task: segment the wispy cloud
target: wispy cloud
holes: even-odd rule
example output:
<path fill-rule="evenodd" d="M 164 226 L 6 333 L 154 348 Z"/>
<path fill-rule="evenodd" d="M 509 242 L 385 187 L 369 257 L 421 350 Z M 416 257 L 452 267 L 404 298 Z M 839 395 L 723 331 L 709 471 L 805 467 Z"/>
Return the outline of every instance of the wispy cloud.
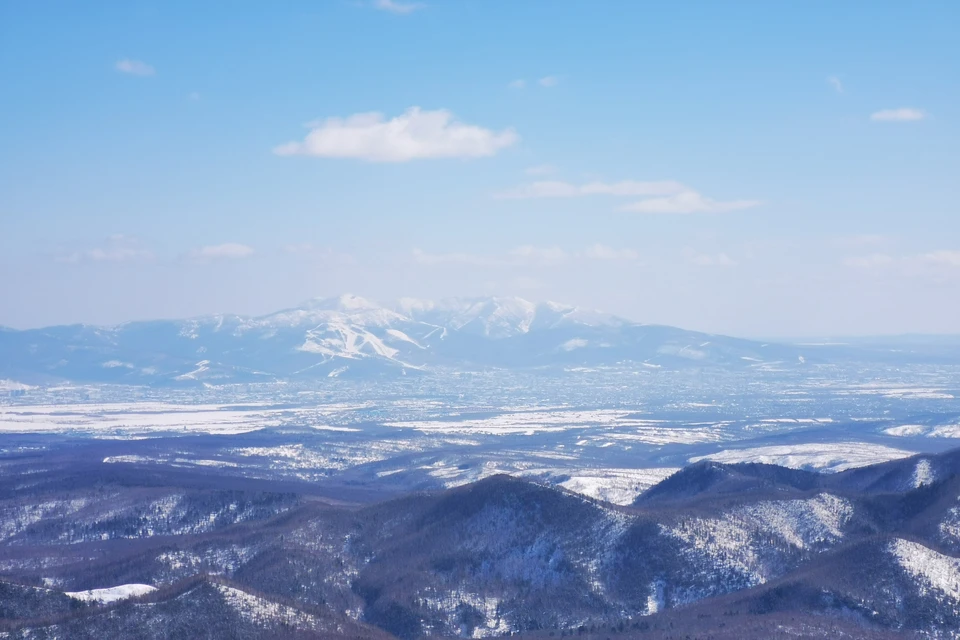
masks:
<path fill-rule="evenodd" d="M 442 158 L 466 158 L 492 156 L 501 150 L 514 144 L 519 138 L 512 129 L 497 131 L 458 122 L 448 110 L 423 111 L 418 107 L 411 107 L 400 116 L 387 120 L 377 112 L 356 114 L 346 118 L 331 118 L 309 124 L 310 131 L 302 142 L 290 142 L 276 147 L 273 152 L 279 155 L 300 155 L 331 158 L 348 158 L 376 162 L 403 162 L 419 159 Z"/>
<path fill-rule="evenodd" d="M 843 259 L 842 264 L 848 267 L 877 274 L 885 274 L 894 273 L 899 275 L 915 277 L 940 279 L 946 277 L 956 277 L 960 272 L 960 250 L 942 249 L 919 253 L 903 255 L 894 255 L 878 252 L 862 255 L 849 256 Z"/>
<path fill-rule="evenodd" d="M 832 86 L 836 93 L 840 94 L 844 93 L 844 87 L 841 80 L 836 76 L 829 76 L 826 81 Z"/>
<path fill-rule="evenodd" d="M 539 181 L 524 185 L 496 194 L 495 197 L 506 199 L 565 198 L 598 195 L 625 196 L 641 196 L 664 195 L 684 192 L 687 188 L 679 182 L 671 181 L 638 181 L 628 180 L 616 182 L 602 182 L 596 181 L 578 185 L 560 181 Z"/>
<path fill-rule="evenodd" d="M 418 248 L 413 250 L 412 255 L 415 262 L 428 266 L 451 265 L 463 265 L 485 267 L 554 267 L 577 261 L 634 261 L 639 259 L 639 254 L 631 249 L 619 249 L 595 242 L 581 250 L 569 251 L 556 246 L 546 247 L 531 245 L 521 245 L 504 253 L 494 254 L 479 254 L 463 252 L 439 253 L 428 253 Z"/>
<path fill-rule="evenodd" d="M 868 255 L 852 256 L 848 257 L 843 260 L 843 264 L 848 267 L 859 269 L 874 269 L 888 266 L 894 264 L 897 260 L 892 256 L 882 253 L 873 253 Z"/>
<path fill-rule="evenodd" d="M 285 245 L 282 249 L 283 253 L 296 255 L 301 254 L 311 254 L 317 249 L 310 243 L 296 243 Z"/>
<path fill-rule="evenodd" d="M 605 182 L 597 181 L 581 184 L 552 180 L 534 182 L 493 194 L 495 198 L 508 199 L 569 198 L 591 196 L 647 197 L 642 200 L 621 206 L 617 210 L 637 213 L 660 214 L 723 213 L 751 208 L 763 204 L 757 200 L 718 201 L 704 196 L 678 181 L 642 181 L 628 180 L 616 182 Z"/>
<path fill-rule="evenodd" d="M 150 65 L 138 60 L 130 59 L 121 59 L 115 63 L 115 69 L 122 73 L 138 76 L 151 76 L 155 75 L 155 69 Z"/>
<path fill-rule="evenodd" d="M 954 250 L 937 250 L 920 255 L 921 260 L 929 264 L 946 267 L 955 268 L 960 268 L 960 251 Z"/>
<path fill-rule="evenodd" d="M 412 252 L 412 257 L 416 263 L 429 266 L 456 264 L 478 266 L 496 266 L 506 263 L 502 257 L 461 252 L 435 253 L 429 253 L 415 247 Z"/>
<path fill-rule="evenodd" d="M 546 176 L 557 172 L 557 168 L 555 166 L 548 164 L 538 165 L 529 167 L 524 170 L 524 173 L 531 176 Z"/>
<path fill-rule="evenodd" d="M 462 252 L 438 253 L 434 254 L 425 252 L 418 248 L 413 250 L 413 257 L 416 263 L 430 266 L 447 265 L 453 264 L 486 267 L 551 266 L 555 266 L 565 262 L 571 257 L 567 252 L 557 247 L 538 247 L 531 245 L 524 245 L 515 248 L 503 254 L 478 254 Z"/>
<path fill-rule="evenodd" d="M 724 213 L 748 209 L 758 206 L 763 203 L 756 200 L 744 200 L 718 201 L 704 196 L 691 190 L 664 197 L 645 199 L 620 207 L 620 211 L 648 214 L 695 214 L 699 213 L 710 214 Z"/>
<path fill-rule="evenodd" d="M 605 245 L 597 243 L 586 248 L 582 254 L 585 258 L 593 260 L 612 261 L 632 261 L 640 259 L 639 253 L 631 249 L 618 249 Z"/>
<path fill-rule="evenodd" d="M 694 265 L 702 267 L 729 267 L 736 266 L 738 263 L 727 254 L 723 252 L 712 254 L 699 252 L 692 248 L 688 248 L 683 249 L 682 254 L 685 260 Z"/>
<path fill-rule="evenodd" d="M 871 114 L 870 119 L 877 122 L 908 122 L 919 121 L 924 119 L 928 116 L 923 110 L 915 108 L 905 107 L 904 108 L 888 109 L 878 111 Z"/>
<path fill-rule="evenodd" d="M 377 9 L 400 15 L 406 15 L 425 8 L 426 4 L 418 2 L 398 2 L 394 0 L 374 0 L 373 5 Z"/>
<path fill-rule="evenodd" d="M 564 250 L 557 247 L 538 247 L 531 245 L 522 245 L 510 251 L 508 255 L 511 258 L 521 263 L 544 266 L 548 266 L 562 263 L 568 260 L 570 256 Z"/>
<path fill-rule="evenodd" d="M 80 251 L 74 251 L 57 257 L 57 262 L 72 263 L 86 262 L 103 263 L 115 263 L 154 260 L 154 253 L 143 246 L 137 238 L 120 234 L 109 236 L 102 246 Z"/>
<path fill-rule="evenodd" d="M 357 264 L 356 258 L 351 254 L 342 252 L 327 246 L 318 246 L 308 242 L 303 242 L 284 245 L 280 249 L 281 253 L 294 259 L 301 260 L 306 260 L 312 263 L 330 265 L 353 265 Z"/>
<path fill-rule="evenodd" d="M 558 76 L 551 75 L 542 77 L 536 80 L 536 85 L 545 88 L 551 88 L 557 86 L 562 79 Z M 507 86 L 513 89 L 523 89 L 527 87 L 528 83 L 526 79 L 518 78 L 509 82 Z"/>
<path fill-rule="evenodd" d="M 892 240 L 890 237 L 878 234 L 856 234 L 845 236 L 835 236 L 829 239 L 829 244 L 835 247 L 852 249 L 870 247 L 880 247 L 886 245 L 891 244 Z"/>
<path fill-rule="evenodd" d="M 205 262 L 217 260 L 233 260 L 246 258 L 252 256 L 255 252 L 253 248 L 247 245 L 236 243 L 225 243 L 217 245 L 209 245 L 194 249 L 188 252 L 187 256 L 190 260 L 200 262 Z"/>

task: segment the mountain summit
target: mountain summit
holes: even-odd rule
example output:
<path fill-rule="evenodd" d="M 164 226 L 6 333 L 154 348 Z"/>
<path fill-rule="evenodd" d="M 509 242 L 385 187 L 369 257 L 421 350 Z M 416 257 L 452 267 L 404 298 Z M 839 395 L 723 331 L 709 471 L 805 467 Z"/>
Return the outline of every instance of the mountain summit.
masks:
<path fill-rule="evenodd" d="M 797 366 L 804 360 L 799 347 L 765 344 L 662 326 L 640 324 L 599 312 L 551 302 L 536 303 L 516 297 L 452 298 L 436 302 L 405 298 L 388 307 L 350 293 L 333 298 L 316 298 L 289 309 L 257 317 L 220 315 L 180 320 L 133 322 L 113 327 L 65 326 L 0 333 L 0 377 L 32 383 L 62 380 L 146 384 L 249 381 L 349 375 L 363 377 L 412 373 L 448 368 L 464 369 L 634 365 L 650 368 L 763 366 L 775 363 Z"/>

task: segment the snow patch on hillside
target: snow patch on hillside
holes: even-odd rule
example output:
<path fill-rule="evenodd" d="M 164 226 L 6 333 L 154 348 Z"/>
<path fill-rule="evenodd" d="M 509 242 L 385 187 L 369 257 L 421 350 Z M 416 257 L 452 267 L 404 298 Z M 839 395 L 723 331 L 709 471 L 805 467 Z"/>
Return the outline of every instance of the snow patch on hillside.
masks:
<path fill-rule="evenodd" d="M 570 478 L 558 484 L 566 489 L 600 500 L 620 505 L 629 505 L 643 492 L 676 472 L 679 468 L 668 468 L 638 469 L 611 468 L 587 469 L 569 472 Z"/>
<path fill-rule="evenodd" d="M 482 638 L 505 635 L 510 631 L 510 627 L 502 612 L 500 598 L 480 595 L 464 590 L 459 589 L 440 594 L 428 593 L 422 598 L 427 607 L 441 614 L 446 620 L 449 627 L 457 632 L 462 637 Z M 466 612 L 477 613 L 483 620 L 476 624 L 463 623 L 464 618 L 471 618 Z"/>
<path fill-rule="evenodd" d="M 821 494 L 812 499 L 805 499 L 763 502 L 741 508 L 735 515 L 754 522 L 757 529 L 775 536 L 800 549 L 836 543 L 842 539 L 844 526 L 852 519 L 854 511 L 849 501 L 830 494 Z"/>
<path fill-rule="evenodd" d="M 722 592 L 761 584 L 777 575 L 777 563 L 770 564 L 768 556 L 776 550 L 771 548 L 771 540 L 779 540 L 782 546 L 788 545 L 800 550 L 825 548 L 842 540 L 844 527 L 853 515 L 852 505 L 846 500 L 829 494 L 821 494 L 813 498 L 763 502 L 738 508 L 717 518 L 684 518 L 671 526 L 661 524 L 663 534 L 681 541 L 685 546 L 683 553 L 691 563 L 702 566 L 710 575 L 721 576 Z M 681 602 L 711 595 L 709 591 L 701 593 L 692 592 L 680 597 Z"/>
<path fill-rule="evenodd" d="M 936 479 L 936 475 L 929 459 L 922 459 L 916 464 L 912 478 L 912 485 L 914 488 L 918 488 L 924 485 L 931 485 Z"/>
<path fill-rule="evenodd" d="M 94 589 L 76 592 L 66 592 L 66 595 L 78 600 L 89 602 L 98 602 L 102 604 L 106 604 L 133 597 L 139 596 L 156 591 L 156 587 L 150 585 L 133 583 L 107 588 Z"/>
<path fill-rule="evenodd" d="M 890 543 L 888 550 L 907 574 L 917 581 L 921 595 L 931 594 L 939 600 L 947 599 L 960 604 L 960 559 L 938 553 L 920 544 L 902 539 L 897 539 Z"/>
<path fill-rule="evenodd" d="M 291 607 L 273 602 L 250 594 L 238 589 L 221 585 L 216 585 L 216 589 L 223 596 L 226 603 L 239 613 L 242 617 L 255 624 L 272 626 L 278 624 L 290 625 L 299 628 L 314 628 L 316 621 L 314 617 Z"/>
<path fill-rule="evenodd" d="M 388 346 L 379 338 L 369 331 L 361 327 L 341 322 L 331 322 L 320 327 L 307 331 L 305 341 L 297 350 L 331 357 L 356 358 L 371 356 L 378 356 L 392 360 L 400 351 Z"/>
<path fill-rule="evenodd" d="M 939 530 L 942 538 L 946 541 L 955 544 L 960 544 L 960 508 L 954 507 L 947 511 L 946 515 L 939 525 Z"/>
<path fill-rule="evenodd" d="M 927 425 L 904 425 L 885 429 L 884 433 L 888 435 L 902 437 L 909 437 L 922 436 L 936 438 L 960 438 L 960 423 L 955 424 L 950 424 L 933 426 Z"/>
<path fill-rule="evenodd" d="M 776 465 L 796 469 L 814 470 L 832 473 L 908 457 L 916 453 L 883 445 L 860 442 L 825 443 L 814 443 L 727 450 L 712 454 L 690 458 L 688 462 L 693 463 L 706 459 L 728 464 L 743 463 L 760 463 Z"/>

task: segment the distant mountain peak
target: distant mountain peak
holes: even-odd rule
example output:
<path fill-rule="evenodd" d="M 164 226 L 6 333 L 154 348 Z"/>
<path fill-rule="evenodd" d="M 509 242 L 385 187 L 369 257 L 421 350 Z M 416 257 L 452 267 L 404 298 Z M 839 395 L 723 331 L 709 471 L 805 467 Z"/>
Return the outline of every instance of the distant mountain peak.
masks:
<path fill-rule="evenodd" d="M 633 362 L 648 368 L 718 366 L 739 368 L 762 366 L 772 362 L 802 364 L 800 346 L 765 345 L 665 327 L 645 326 L 603 313 L 555 302 L 539 302 L 508 296 L 446 298 L 439 301 L 405 298 L 387 306 L 348 292 L 341 296 L 310 299 L 298 306 L 256 317 L 224 315 L 190 319 L 135 322 L 110 328 L 56 327 L 32 331 L 4 333 L 0 351 L 0 377 L 33 382 L 51 379 L 127 381 L 138 384 L 165 381 L 216 381 L 280 379 L 295 377 L 388 375 L 442 368 L 607 366 Z M 201 370 L 196 363 L 207 361 Z"/>
<path fill-rule="evenodd" d="M 298 306 L 299 309 L 310 310 L 324 310 L 350 312 L 364 310 L 374 310 L 383 308 L 380 305 L 366 298 L 349 293 L 346 293 L 339 296 L 333 297 L 320 297 L 311 299 Z"/>

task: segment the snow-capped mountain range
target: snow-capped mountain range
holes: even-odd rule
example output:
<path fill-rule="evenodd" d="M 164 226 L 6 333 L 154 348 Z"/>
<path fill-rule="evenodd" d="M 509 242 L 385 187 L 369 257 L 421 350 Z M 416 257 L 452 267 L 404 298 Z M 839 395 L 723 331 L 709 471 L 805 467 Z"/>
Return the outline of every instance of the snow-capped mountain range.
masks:
<path fill-rule="evenodd" d="M 434 302 L 407 298 L 387 307 L 352 294 L 336 298 L 314 299 L 299 306 L 263 316 L 218 315 L 182 320 L 138 321 L 111 327 L 73 325 L 21 331 L 0 329 L 0 378 L 32 383 L 61 380 L 134 383 L 221 382 L 335 376 L 404 375 L 444 368 L 535 368 L 634 364 L 646 368 L 796 366 L 803 366 L 815 348 L 755 342 L 655 325 L 641 324 L 599 312 L 551 302 L 535 303 L 518 298 L 457 298 Z"/>

